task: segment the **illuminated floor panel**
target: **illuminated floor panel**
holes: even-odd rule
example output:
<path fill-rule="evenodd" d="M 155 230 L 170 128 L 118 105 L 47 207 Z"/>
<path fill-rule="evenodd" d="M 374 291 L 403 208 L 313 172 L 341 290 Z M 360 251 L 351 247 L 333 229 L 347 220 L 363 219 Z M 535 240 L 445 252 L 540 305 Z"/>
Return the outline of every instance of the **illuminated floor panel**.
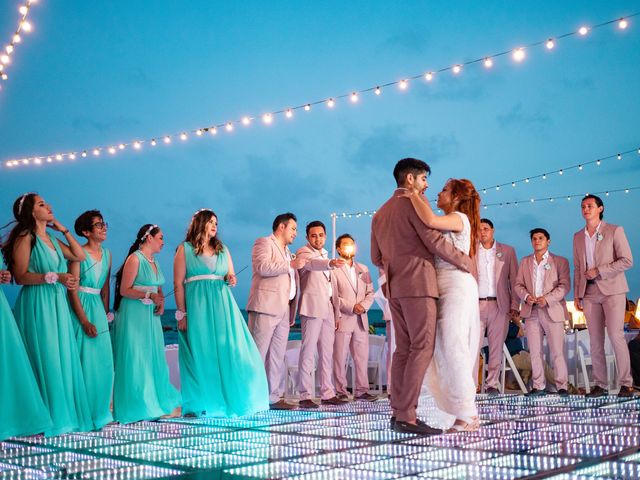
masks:
<path fill-rule="evenodd" d="M 462 432 L 425 437 L 395 432 L 389 428 L 390 407 L 386 399 L 373 403 L 355 402 L 339 407 L 322 407 L 313 411 L 268 411 L 241 418 L 182 418 L 125 425 L 112 424 L 97 432 L 80 432 L 47 438 L 41 436 L 10 439 L 0 443 L 0 479 L 142 479 L 146 478 L 261 479 L 384 479 L 388 478 L 493 479 L 529 478 L 587 479 L 640 478 L 640 399 L 620 400 L 613 396 L 593 399 L 576 396 L 563 398 L 553 395 L 533 399 L 516 395 L 480 396 L 478 402 L 482 426 L 478 432 Z M 438 423 L 433 401 L 429 398 L 422 398 L 418 410 L 419 416 L 430 424 Z"/>

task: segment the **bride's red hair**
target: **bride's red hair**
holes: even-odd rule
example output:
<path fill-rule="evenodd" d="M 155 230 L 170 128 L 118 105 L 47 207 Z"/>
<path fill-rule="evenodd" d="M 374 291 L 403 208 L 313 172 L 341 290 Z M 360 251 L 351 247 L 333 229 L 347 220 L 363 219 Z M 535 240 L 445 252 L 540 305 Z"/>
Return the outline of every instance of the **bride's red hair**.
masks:
<path fill-rule="evenodd" d="M 476 252 L 476 247 L 477 239 L 480 223 L 480 197 L 473 184 L 469 179 L 449 179 L 447 183 L 450 185 L 452 198 L 457 204 L 456 209 L 468 217 L 470 224 L 470 233 L 471 239 L 470 252 L 470 256 L 474 257 Z"/>

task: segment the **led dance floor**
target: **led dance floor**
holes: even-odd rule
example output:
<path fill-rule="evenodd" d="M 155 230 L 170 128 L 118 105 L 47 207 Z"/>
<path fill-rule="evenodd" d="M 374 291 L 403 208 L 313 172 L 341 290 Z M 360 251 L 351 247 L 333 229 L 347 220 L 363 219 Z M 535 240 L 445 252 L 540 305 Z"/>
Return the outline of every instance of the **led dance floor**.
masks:
<path fill-rule="evenodd" d="M 532 399 L 514 395 L 491 397 L 479 395 L 482 426 L 479 431 L 424 437 L 393 432 L 389 427 L 389 403 L 385 399 L 375 403 L 355 402 L 339 407 L 322 407 L 315 411 L 267 411 L 248 417 L 232 419 L 208 418 L 187 418 L 109 426 L 98 432 L 76 433 L 47 438 L 41 436 L 11 439 L 0 443 L 0 479 L 140 479 L 144 478 L 261 479 L 380 479 L 395 478 L 490 479 L 529 478 L 586 479 L 599 478 L 640 478 L 640 398 L 623 400 L 613 396 L 593 399 L 576 396 L 563 398 L 553 395 Z M 434 420 L 433 402 L 429 397 L 421 399 L 419 413 L 422 418 Z"/>

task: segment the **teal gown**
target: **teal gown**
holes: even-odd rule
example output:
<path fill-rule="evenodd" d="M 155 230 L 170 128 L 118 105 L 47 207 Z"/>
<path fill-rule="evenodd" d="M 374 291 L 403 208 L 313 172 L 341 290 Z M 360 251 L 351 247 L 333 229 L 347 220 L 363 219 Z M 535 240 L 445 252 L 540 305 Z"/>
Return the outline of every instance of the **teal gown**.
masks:
<path fill-rule="evenodd" d="M 53 423 L 51 428 L 45 432 L 48 436 L 73 431 L 88 431 L 94 428 L 92 420 L 73 327 L 66 289 L 61 283 L 22 286 L 14 307 L 16 322 L 20 331 L 45 405 L 48 409 Z M 57 239 L 49 237 L 55 247 L 54 251 L 37 236 L 31 253 L 28 271 L 36 273 L 56 272 L 61 273 L 67 272 L 67 262 L 62 253 Z"/>
<path fill-rule="evenodd" d="M 196 256 L 191 244 L 185 241 L 184 248 L 186 264 L 186 274 L 185 295 L 187 315 L 187 331 L 179 333 L 179 356 L 183 403 L 183 413 L 201 414 L 205 411 L 207 416 L 223 416 L 227 417 L 247 415 L 269 408 L 268 386 L 263 361 L 229 287 L 223 279 L 204 279 L 188 281 L 190 277 L 205 275 L 225 276 L 228 271 L 228 257 L 226 248 L 215 257 Z"/>
<path fill-rule="evenodd" d="M 95 325 L 98 335 L 94 339 L 86 335 L 72 308 L 72 315 L 74 322 L 75 335 L 78 346 L 84 379 L 93 420 L 96 428 L 101 428 L 114 420 L 110 410 L 114 373 L 112 348 L 108 322 L 103 302 L 99 292 L 108 278 L 110 262 L 110 251 L 102 249 L 102 261 L 96 262 L 85 249 L 86 258 L 80 265 L 80 287 L 78 294 L 82 307 L 89 321 Z"/>
<path fill-rule="evenodd" d="M 32 367 L 24 347 L 23 341 L 16 325 L 14 317 L 4 293 L 0 287 L 0 393 L 0 440 L 15 436 L 30 435 L 50 431 L 52 422 L 48 412 L 45 406 L 33 373 Z M 0 254 L 0 270 L 6 269 L 2 256 Z"/>
<path fill-rule="evenodd" d="M 145 305 L 140 300 L 123 297 L 114 322 L 114 360 L 115 368 L 114 399 L 113 403 L 115 420 L 121 423 L 127 423 L 158 418 L 171 413 L 180 403 L 180 393 L 170 384 L 169 371 L 165 358 L 163 333 L 160 317 L 154 314 L 155 305 Z M 140 250 L 134 253 L 139 259 L 139 268 L 133 287 L 141 287 L 150 291 L 157 291 L 158 287 L 164 284 L 164 277 L 156 261 L 157 275 Z"/>

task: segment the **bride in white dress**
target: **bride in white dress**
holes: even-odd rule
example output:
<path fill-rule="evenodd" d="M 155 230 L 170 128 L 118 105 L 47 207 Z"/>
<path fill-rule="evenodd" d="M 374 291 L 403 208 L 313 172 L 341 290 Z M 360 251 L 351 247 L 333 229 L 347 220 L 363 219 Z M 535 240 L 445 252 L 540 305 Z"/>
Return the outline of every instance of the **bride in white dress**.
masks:
<path fill-rule="evenodd" d="M 428 391 L 434 398 L 438 409 L 447 414 L 449 423 L 455 418 L 450 431 L 473 431 L 479 429 L 479 420 L 475 401 L 476 391 L 474 377 L 474 366 L 478 352 L 480 326 L 477 282 L 473 276 L 436 257 L 436 266 L 439 297 L 437 304 L 436 338 L 433 358 L 427 371 L 425 381 Z M 441 216 L 435 214 L 427 200 L 422 195 L 411 195 L 411 200 L 418 215 L 427 226 L 442 231 L 446 239 L 464 253 L 474 256 L 480 219 L 479 213 L 480 197 L 472 183 L 465 179 L 450 179 L 438 195 L 437 206 L 446 213 Z"/>

